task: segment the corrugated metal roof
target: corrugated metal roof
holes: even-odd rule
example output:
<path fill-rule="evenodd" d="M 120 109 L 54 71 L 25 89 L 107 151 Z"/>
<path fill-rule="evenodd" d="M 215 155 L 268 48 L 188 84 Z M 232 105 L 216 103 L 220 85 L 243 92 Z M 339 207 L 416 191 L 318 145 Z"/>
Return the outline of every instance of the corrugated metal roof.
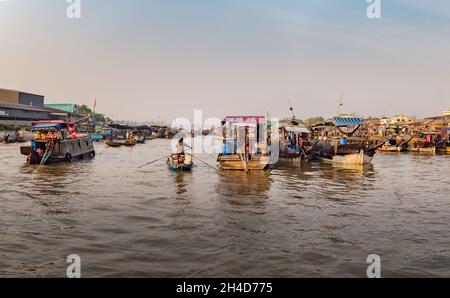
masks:
<path fill-rule="evenodd" d="M 65 112 L 60 110 L 45 107 L 33 106 L 30 105 L 14 104 L 0 102 L 0 108 L 14 109 L 21 110 L 35 111 L 39 112 L 58 113 Z"/>
<path fill-rule="evenodd" d="M 363 119 L 358 117 L 334 117 L 332 120 L 333 124 L 337 127 L 346 127 L 351 126 L 362 125 L 363 123 Z"/>

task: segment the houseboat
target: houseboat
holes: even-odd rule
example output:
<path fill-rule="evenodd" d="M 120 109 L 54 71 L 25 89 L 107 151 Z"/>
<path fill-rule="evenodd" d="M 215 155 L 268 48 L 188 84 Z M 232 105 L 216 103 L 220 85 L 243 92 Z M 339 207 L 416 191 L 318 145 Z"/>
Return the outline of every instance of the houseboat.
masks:
<path fill-rule="evenodd" d="M 436 145 L 437 152 L 443 154 L 450 154 L 450 129 L 446 129 L 444 133 L 441 134 L 441 139 L 443 140 L 438 141 Z"/>
<path fill-rule="evenodd" d="M 332 118 L 330 121 L 314 127 L 315 140 L 312 152 L 313 156 L 325 161 L 341 164 L 354 164 L 361 165 L 371 163 L 372 160 L 378 146 L 371 147 L 367 138 L 363 136 L 354 136 L 363 123 L 363 119 L 351 115 L 347 116 L 345 115 Z"/>
<path fill-rule="evenodd" d="M 27 162 L 30 164 L 41 164 L 61 162 L 71 162 L 76 159 L 87 158 L 91 158 L 95 156 L 95 152 L 92 140 L 88 135 L 77 133 L 76 127 L 76 123 L 69 123 L 62 121 L 40 121 L 38 122 L 32 123 L 32 130 L 34 134 L 34 140 L 32 140 L 30 146 L 21 147 L 21 154 L 27 156 Z"/>
<path fill-rule="evenodd" d="M 403 152 L 407 151 L 408 147 L 408 144 L 410 140 L 405 141 L 402 137 L 398 136 L 391 136 L 391 138 L 385 142 L 382 146 L 377 149 L 378 152 L 383 152 L 387 153 L 392 152 L 392 153 L 399 152 Z"/>
<path fill-rule="evenodd" d="M 242 171 L 263 170 L 268 167 L 270 160 L 267 141 L 267 122 L 266 117 L 260 116 L 228 116 L 222 123 L 223 148 L 217 159 L 222 170 L 238 170 Z"/>
<path fill-rule="evenodd" d="M 436 143 L 437 133 L 435 132 L 421 132 L 418 137 L 415 138 L 409 142 L 409 145 L 407 151 L 416 153 L 425 154 L 435 155 L 437 150 L 436 149 Z"/>
<path fill-rule="evenodd" d="M 307 159 L 311 153 L 312 145 L 310 141 L 310 135 L 311 133 L 309 129 L 294 118 L 287 122 L 282 124 L 280 128 L 279 139 L 279 144 L 280 148 L 279 155 L 279 162 L 287 161 L 296 163 L 301 161 Z"/>

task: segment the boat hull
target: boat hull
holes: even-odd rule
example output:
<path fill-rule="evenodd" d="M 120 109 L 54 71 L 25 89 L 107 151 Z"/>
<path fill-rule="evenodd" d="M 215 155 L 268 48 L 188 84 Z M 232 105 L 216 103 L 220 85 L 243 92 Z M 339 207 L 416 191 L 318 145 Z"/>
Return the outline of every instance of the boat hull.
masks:
<path fill-rule="evenodd" d="M 166 163 L 167 167 L 171 170 L 178 171 L 190 171 L 193 169 L 194 165 L 189 155 L 187 158 L 185 154 L 177 155 L 179 154 L 175 154 L 167 158 Z"/>
<path fill-rule="evenodd" d="M 437 151 L 438 153 L 445 154 L 450 154 L 450 148 L 449 146 L 445 148 L 438 148 Z"/>
<path fill-rule="evenodd" d="M 95 157 L 95 152 L 91 137 L 83 137 L 81 138 L 73 139 L 61 141 L 56 142 L 55 146 L 50 155 L 45 162 L 46 164 L 50 163 L 71 162 L 79 159 L 90 158 Z M 20 148 L 21 154 L 27 156 L 27 160 L 28 164 L 41 164 L 44 157 L 43 154 L 39 154 L 36 148 L 39 147 L 43 152 L 47 142 L 40 141 L 38 142 L 34 141 L 36 149 L 31 146 L 24 146 Z"/>
<path fill-rule="evenodd" d="M 338 164 L 361 165 L 370 164 L 376 151 L 365 149 L 364 145 L 358 144 L 351 144 L 341 145 L 334 142 L 326 141 L 318 141 L 314 147 L 313 156 L 314 156 L 324 161 Z"/>
<path fill-rule="evenodd" d="M 427 148 L 408 148 L 408 152 L 416 153 L 421 154 L 431 155 L 435 155 L 437 151 L 435 147 L 429 147 Z"/>
<path fill-rule="evenodd" d="M 104 144 L 110 147 L 115 147 L 115 148 L 124 146 L 129 147 L 134 146 L 138 143 L 135 141 L 131 141 L 119 142 L 110 140 L 106 140 L 105 142 L 104 140 Z"/>
<path fill-rule="evenodd" d="M 377 149 L 378 152 L 385 152 L 383 153 L 390 152 L 394 153 L 397 152 L 401 152 L 405 150 L 401 147 L 397 146 L 386 146 L 386 145 L 382 147 Z"/>
<path fill-rule="evenodd" d="M 168 161 L 166 161 L 167 166 L 170 170 L 179 171 L 192 171 L 194 164 L 187 164 L 179 165 L 173 164 Z"/>
<path fill-rule="evenodd" d="M 242 155 L 221 155 L 218 157 L 218 161 L 222 170 L 250 171 L 257 170 L 264 170 L 268 167 L 269 163 L 269 156 L 253 156 L 249 159 L 247 163 L 245 161 Z"/>
<path fill-rule="evenodd" d="M 364 153 L 364 151 L 360 151 L 362 152 L 357 153 L 341 155 L 336 155 L 331 158 L 319 158 L 322 160 L 326 162 L 328 162 L 336 164 L 357 165 L 362 165 L 371 164 L 372 160 L 373 160 L 373 156 L 370 156 Z"/>

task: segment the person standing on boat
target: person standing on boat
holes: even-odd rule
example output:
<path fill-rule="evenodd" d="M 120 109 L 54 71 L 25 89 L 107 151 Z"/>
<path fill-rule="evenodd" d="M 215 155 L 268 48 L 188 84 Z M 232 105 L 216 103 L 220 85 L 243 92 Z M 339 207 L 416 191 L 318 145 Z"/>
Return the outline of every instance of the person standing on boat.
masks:
<path fill-rule="evenodd" d="M 184 143 L 184 139 L 182 138 L 180 138 L 176 146 L 176 150 L 177 154 L 184 154 L 185 152 L 184 153 L 184 148 L 187 147 L 192 149 L 191 147 Z"/>

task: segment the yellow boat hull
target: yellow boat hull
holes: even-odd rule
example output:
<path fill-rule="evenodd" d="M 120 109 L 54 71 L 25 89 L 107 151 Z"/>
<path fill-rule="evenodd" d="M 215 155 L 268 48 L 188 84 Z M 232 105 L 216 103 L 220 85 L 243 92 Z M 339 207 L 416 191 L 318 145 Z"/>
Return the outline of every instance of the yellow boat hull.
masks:
<path fill-rule="evenodd" d="M 242 155 L 222 155 L 218 157 L 218 161 L 222 170 L 233 170 L 244 171 L 263 170 L 267 168 L 269 164 L 269 156 L 253 156 L 246 162 Z"/>

